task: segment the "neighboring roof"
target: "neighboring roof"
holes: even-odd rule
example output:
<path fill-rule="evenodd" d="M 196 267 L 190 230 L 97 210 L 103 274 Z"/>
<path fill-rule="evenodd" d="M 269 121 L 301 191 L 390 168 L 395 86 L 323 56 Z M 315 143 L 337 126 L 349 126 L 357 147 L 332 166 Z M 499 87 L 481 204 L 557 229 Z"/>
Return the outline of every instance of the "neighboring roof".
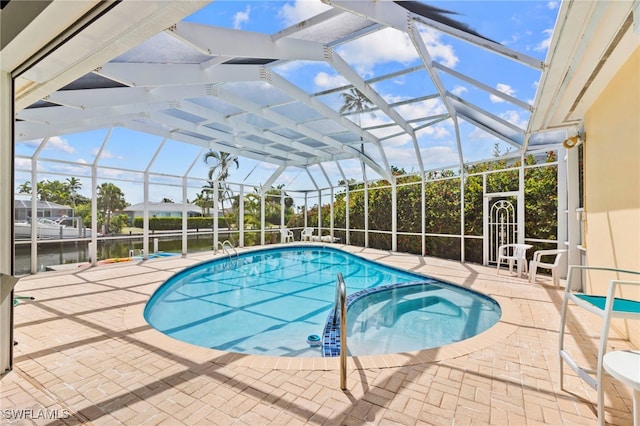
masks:
<path fill-rule="evenodd" d="M 155 212 L 171 212 L 182 213 L 183 209 L 183 203 L 149 202 L 149 210 Z M 144 211 L 144 203 L 139 203 L 127 207 L 121 210 L 127 212 L 139 212 Z M 203 209 L 193 204 L 187 204 L 187 212 L 201 214 Z"/>
<path fill-rule="evenodd" d="M 72 210 L 72 207 L 55 203 L 54 202 L 37 200 L 37 210 Z M 31 209 L 32 205 L 30 200 L 26 200 L 16 199 L 14 203 L 14 209 Z"/>

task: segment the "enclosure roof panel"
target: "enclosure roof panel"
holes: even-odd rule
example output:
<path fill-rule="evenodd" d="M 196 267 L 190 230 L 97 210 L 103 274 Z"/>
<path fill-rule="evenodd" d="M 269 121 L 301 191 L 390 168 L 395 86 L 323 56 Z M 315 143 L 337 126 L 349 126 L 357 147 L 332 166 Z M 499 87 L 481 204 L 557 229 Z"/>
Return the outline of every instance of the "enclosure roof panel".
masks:
<path fill-rule="evenodd" d="M 314 166 L 352 160 L 379 176 L 390 179 L 393 166 L 403 167 L 407 151 L 411 152 L 411 169 L 424 173 L 424 164 L 443 164 L 458 156 L 458 167 L 466 161 L 462 153 L 474 151 L 474 162 L 480 155 L 491 159 L 493 152 L 478 153 L 477 147 L 491 147 L 492 143 L 474 144 L 479 133 L 497 142 L 506 143 L 522 153 L 559 145 L 566 137 L 565 125 L 556 119 L 568 101 L 561 99 L 554 105 L 550 91 L 569 56 L 573 29 L 583 14 L 594 22 L 593 35 L 619 32 L 619 25 L 596 24 L 596 17 L 622 18 L 628 9 L 601 5 L 562 7 L 564 34 L 552 33 L 558 11 L 550 9 L 535 29 L 537 38 L 521 44 L 523 34 L 532 34 L 537 15 L 528 2 L 506 2 L 491 11 L 491 3 L 473 2 L 432 3 L 328 0 L 321 2 L 205 2 L 171 6 L 159 1 L 142 2 L 137 10 L 130 2 L 117 2 L 92 22 L 79 29 L 70 43 L 61 46 L 18 76 L 19 97 L 16 106 L 16 142 L 117 127 L 232 154 L 278 168 L 326 173 L 330 166 Z M 493 68 L 487 57 L 509 62 L 509 69 Z M 552 49 L 551 64 L 543 60 L 553 34 Z M 526 69 L 527 81 L 518 81 L 518 69 Z M 540 80 L 547 92 L 540 94 L 534 90 Z M 248 174 L 264 183 L 266 177 L 255 172 Z M 627 43 L 627 32 L 622 32 L 618 43 Z M 509 15 L 531 19 L 511 22 Z M 316 182 L 328 181 L 326 177 L 313 176 Z M 82 60 L 86 67 L 74 66 Z"/>

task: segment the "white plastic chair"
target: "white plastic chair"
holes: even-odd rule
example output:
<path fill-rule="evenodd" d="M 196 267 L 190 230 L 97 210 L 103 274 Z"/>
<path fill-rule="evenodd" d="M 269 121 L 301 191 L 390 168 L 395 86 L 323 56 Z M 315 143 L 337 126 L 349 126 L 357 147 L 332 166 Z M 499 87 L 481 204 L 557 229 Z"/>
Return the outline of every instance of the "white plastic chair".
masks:
<path fill-rule="evenodd" d="M 526 244 L 507 244 L 505 245 L 499 246 L 498 251 L 497 270 L 499 275 L 501 263 L 507 261 L 509 268 L 509 272 L 512 273 L 514 264 L 515 262 L 517 265 L 517 273 L 518 277 L 521 277 L 523 272 L 528 272 L 528 266 L 526 258 L 526 251 L 533 246 Z"/>
<path fill-rule="evenodd" d="M 302 232 L 301 230 L 301 241 L 311 241 L 314 233 L 314 230 L 315 229 L 307 227 L 309 228 L 304 228 Z"/>
<path fill-rule="evenodd" d="M 529 265 L 530 282 L 535 284 L 536 280 L 537 269 L 540 268 L 551 270 L 553 283 L 557 288 L 559 284 L 558 268 L 566 250 L 551 249 L 553 250 L 543 250 L 535 251 L 532 260 Z M 542 262 L 542 256 L 543 257 L 554 256 L 553 262 Z"/>
<path fill-rule="evenodd" d="M 640 319 L 640 301 L 635 300 L 623 299 L 616 297 L 617 286 L 627 285 L 640 287 L 640 281 L 632 281 L 615 279 L 610 280 L 606 296 L 593 295 L 572 291 L 573 278 L 584 270 L 599 271 L 607 271 L 623 275 L 633 275 L 640 276 L 640 272 L 602 267 L 593 267 L 570 265 L 561 312 L 561 320 L 559 334 L 559 358 L 560 388 L 563 389 L 563 370 L 564 362 L 576 372 L 578 376 L 597 392 L 597 407 L 598 425 L 604 425 L 603 361 L 606 351 L 611 318 Z M 602 323 L 599 340 L 597 361 L 595 369 L 579 366 L 568 351 L 564 349 L 565 326 L 567 319 L 567 307 L 570 300 L 579 307 L 597 315 L 602 318 Z"/>
<path fill-rule="evenodd" d="M 292 231 L 285 228 L 281 228 L 280 233 L 281 231 L 281 237 L 282 243 L 291 242 L 295 241 L 294 240 L 294 235 Z"/>

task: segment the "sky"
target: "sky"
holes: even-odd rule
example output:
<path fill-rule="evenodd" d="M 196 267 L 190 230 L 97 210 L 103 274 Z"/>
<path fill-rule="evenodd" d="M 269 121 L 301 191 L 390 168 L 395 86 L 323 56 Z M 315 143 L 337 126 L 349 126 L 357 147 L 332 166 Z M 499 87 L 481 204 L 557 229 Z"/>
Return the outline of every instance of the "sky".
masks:
<path fill-rule="evenodd" d="M 125 169 L 146 170 L 154 173 L 150 190 L 150 202 L 168 198 L 179 203 L 182 198 L 181 181 L 180 177 L 190 170 L 188 197 L 191 201 L 203 184 L 198 178 L 206 178 L 208 167 L 201 159 L 202 148 L 169 140 L 165 141 L 159 153 L 154 156 L 163 138 L 121 128 L 115 128 L 51 137 L 40 154 L 38 179 L 63 180 L 73 176 L 81 180 L 83 195 L 91 196 L 90 166 L 104 140 L 109 138 L 101 156 L 99 182 L 113 182 L 124 190 L 127 201 L 133 204 L 143 201 L 142 173 L 131 173 Z M 440 1 L 427 4 L 458 13 L 452 16 L 486 37 L 510 48 L 541 60 L 545 60 L 560 2 L 550 1 Z M 431 56 L 439 63 L 530 104 L 534 100 L 540 72 L 426 27 L 419 25 L 419 30 Z M 295 1 L 216 1 L 185 19 L 190 22 L 256 32 L 272 34 L 329 8 L 319 1 L 299 0 Z M 421 63 L 407 35 L 392 29 L 386 29 L 335 48 L 336 52 L 365 80 Z M 529 117 L 527 111 L 447 74 L 438 73 L 448 91 L 524 129 Z M 454 126 L 448 120 L 418 132 L 420 150 L 426 169 L 455 165 L 459 158 Z M 326 63 L 287 64 L 272 69 L 308 93 L 315 93 L 344 84 L 345 80 Z M 423 71 L 375 84 L 374 89 L 388 102 L 400 101 L 410 96 L 436 94 L 435 88 Z M 502 152 L 510 149 L 508 145 L 474 126 L 462 121 L 460 127 L 463 156 L 468 161 L 490 158 L 496 143 Z M 389 162 L 410 172 L 419 170 L 415 152 L 409 136 L 404 135 L 382 142 Z M 240 157 L 240 168 L 231 171 L 230 181 L 262 184 L 278 166 Z M 20 142 L 16 146 L 16 187 L 31 178 L 29 158 L 41 141 Z M 446 112 L 442 101 L 432 100 L 397 108 L 405 118 Z M 295 168 L 285 172 L 277 183 L 283 183 L 288 189 L 311 188 L 313 184 L 305 171 Z M 377 111 L 374 115 L 364 114 L 360 118 L 364 126 L 383 124 L 390 119 Z M 354 160 L 340 163 L 346 174 L 360 180 L 360 163 Z M 338 111 L 341 101 L 339 94 L 317 98 Z M 325 164 L 325 168 L 333 185 L 341 178 L 335 164 Z M 330 185 L 315 165 L 314 179 L 322 188 Z M 377 178 L 376 173 L 368 171 L 368 178 Z M 379 160 L 379 154 L 372 152 L 371 156 Z"/>

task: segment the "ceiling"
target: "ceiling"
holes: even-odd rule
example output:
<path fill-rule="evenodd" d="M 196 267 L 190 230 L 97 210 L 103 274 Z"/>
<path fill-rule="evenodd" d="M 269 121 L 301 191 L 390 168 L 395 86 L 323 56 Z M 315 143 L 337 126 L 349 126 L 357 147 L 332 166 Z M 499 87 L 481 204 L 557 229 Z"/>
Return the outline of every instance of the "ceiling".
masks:
<path fill-rule="evenodd" d="M 637 42 L 632 13 L 638 2 L 563 2 L 546 63 L 487 39 L 437 9 L 418 2 L 364 1 L 327 1 L 328 10 L 271 35 L 207 25 L 182 20 L 209 2 L 44 2 L 40 11 L 2 46 L 3 68 L 14 72 L 16 88 L 16 142 L 95 129 L 121 127 L 277 165 L 271 183 L 288 167 L 302 168 L 355 158 L 382 177 L 390 177 L 394 158 L 389 158 L 388 141 L 400 135 L 411 138 L 420 171 L 425 172 L 418 138 L 427 128 L 446 121 L 455 129 L 459 166 L 465 162 L 459 128 L 460 122 L 471 124 L 521 152 L 557 146 L 572 132 L 577 132 L 585 106 L 602 88 L 602 82 Z M 540 88 L 533 103 L 512 96 L 434 60 L 421 32 L 427 27 L 540 74 Z M 386 74 L 366 79 L 340 55 L 340 47 L 387 28 L 392 28 L 407 35 L 420 61 Z M 522 128 L 454 94 L 453 88 L 445 84 L 445 76 L 452 76 L 511 104 L 531 117 Z M 341 77 L 341 83 L 321 92 L 310 92 L 288 79 L 281 69 L 311 62 L 324 64 Z M 391 101 L 376 90 L 381 84 L 409 74 L 429 82 L 430 90 L 416 93 L 414 97 Z M 381 125 L 360 125 L 362 115 L 343 111 L 327 100 L 356 89 L 371 102 L 363 114 L 375 114 Z M 437 101 L 441 110 L 439 114 L 407 115 L 405 106 Z M 3 5 L 4 19 L 17 1 Z"/>

